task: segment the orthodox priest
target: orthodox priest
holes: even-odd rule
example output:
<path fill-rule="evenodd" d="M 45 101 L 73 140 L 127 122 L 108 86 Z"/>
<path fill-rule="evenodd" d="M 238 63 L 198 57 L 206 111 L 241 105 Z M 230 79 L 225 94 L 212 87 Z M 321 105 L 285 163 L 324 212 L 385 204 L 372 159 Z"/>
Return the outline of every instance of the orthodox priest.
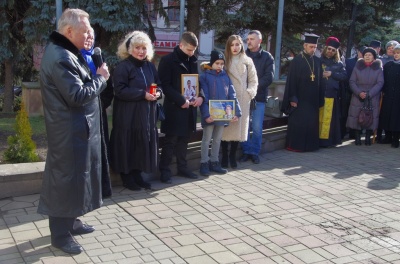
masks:
<path fill-rule="evenodd" d="M 324 105 L 324 92 L 322 84 L 323 72 L 320 59 L 314 55 L 317 48 L 319 36 L 312 34 L 305 34 L 305 40 L 303 46 L 303 51 L 293 59 L 290 65 L 282 106 L 282 110 L 285 114 L 289 115 L 288 122 L 286 144 L 286 150 L 301 152 L 314 151 L 319 149 L 319 108 Z"/>

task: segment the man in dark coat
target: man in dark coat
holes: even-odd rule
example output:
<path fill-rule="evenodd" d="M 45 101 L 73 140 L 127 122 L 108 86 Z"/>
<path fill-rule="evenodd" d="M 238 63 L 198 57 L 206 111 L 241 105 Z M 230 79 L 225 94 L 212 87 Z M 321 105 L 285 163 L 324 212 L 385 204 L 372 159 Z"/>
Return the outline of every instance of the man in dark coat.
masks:
<path fill-rule="evenodd" d="M 161 132 L 165 134 L 161 154 L 159 167 L 161 174 L 161 181 L 165 183 L 171 183 L 172 172 L 169 168 L 174 152 L 176 156 L 178 175 L 194 179 L 199 177 L 187 168 L 186 154 L 191 133 L 196 130 L 197 114 L 197 108 L 203 103 L 203 96 L 198 96 L 193 102 L 186 99 L 182 92 L 182 74 L 198 74 L 197 58 L 193 55 L 198 45 L 198 40 L 194 33 L 190 32 L 183 32 L 179 45 L 175 47 L 173 52 L 163 57 L 160 61 L 158 69 L 159 77 L 161 81 L 165 97 L 164 102 L 165 119 L 161 124 Z"/>
<path fill-rule="evenodd" d="M 314 151 L 319 149 L 319 108 L 324 105 L 324 93 L 322 85 L 322 69 L 320 59 L 314 56 L 319 36 L 312 34 L 306 34 L 303 46 L 304 50 L 291 61 L 282 106 L 282 111 L 288 115 L 289 113 L 286 143 L 287 150 L 302 152 L 309 151 Z"/>
<path fill-rule="evenodd" d="M 82 223 L 77 217 L 81 216 L 100 207 L 102 203 L 101 188 L 102 158 L 101 145 L 102 140 L 101 129 L 99 95 L 106 86 L 109 74 L 106 64 L 101 65 L 97 70 L 96 75 L 92 76 L 89 68 L 80 51 L 92 33 L 88 14 L 80 9 L 66 9 L 58 22 L 58 32 L 53 32 L 50 36 L 50 42 L 47 46 L 41 62 L 40 79 L 48 144 L 48 149 L 40 199 L 38 207 L 38 213 L 48 215 L 52 246 L 71 254 L 80 254 L 83 249 L 75 240 L 72 235 L 90 233 L 94 231 L 94 227 Z"/>

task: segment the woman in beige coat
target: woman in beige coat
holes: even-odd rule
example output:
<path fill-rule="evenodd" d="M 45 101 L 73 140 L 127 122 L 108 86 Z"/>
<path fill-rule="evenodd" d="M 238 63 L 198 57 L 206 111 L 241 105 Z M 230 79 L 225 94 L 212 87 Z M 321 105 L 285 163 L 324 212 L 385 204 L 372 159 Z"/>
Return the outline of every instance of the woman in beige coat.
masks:
<path fill-rule="evenodd" d="M 222 154 L 221 166 L 227 168 L 229 160 L 232 169 L 237 167 L 236 156 L 236 152 L 239 142 L 247 141 L 250 116 L 250 101 L 257 94 L 258 80 L 256 70 L 253 61 L 245 53 L 243 45 L 243 41 L 241 37 L 237 35 L 231 35 L 226 42 L 225 51 L 225 68 L 232 82 L 235 89 L 238 101 L 242 111 L 242 115 L 238 122 L 231 123 L 228 127 L 224 128 L 221 144 Z M 228 152 L 229 142 L 230 144 L 229 156 Z"/>

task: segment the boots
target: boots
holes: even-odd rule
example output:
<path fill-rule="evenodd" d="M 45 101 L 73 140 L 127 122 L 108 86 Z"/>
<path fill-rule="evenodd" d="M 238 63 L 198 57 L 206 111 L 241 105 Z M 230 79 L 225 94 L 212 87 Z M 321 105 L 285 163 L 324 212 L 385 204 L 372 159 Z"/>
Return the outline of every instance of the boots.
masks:
<path fill-rule="evenodd" d="M 121 179 L 123 183 L 123 186 L 128 189 L 133 191 L 137 191 L 141 190 L 141 187 L 138 185 L 136 183 L 133 175 L 129 174 L 120 173 Z"/>
<path fill-rule="evenodd" d="M 391 147 L 395 148 L 399 148 L 399 140 L 400 132 L 392 132 L 392 138 Z"/>
<path fill-rule="evenodd" d="M 228 166 L 228 143 L 229 145 L 228 141 L 221 141 L 222 156 L 221 161 L 221 165 L 223 168 L 227 168 Z"/>
<path fill-rule="evenodd" d="M 136 169 L 133 173 L 134 178 L 135 182 L 138 186 L 143 188 L 146 189 L 151 189 L 151 184 L 147 182 L 144 181 L 141 174 L 141 171 L 137 170 Z"/>
<path fill-rule="evenodd" d="M 357 146 L 361 145 L 361 131 L 359 130 L 354 130 L 355 140 L 355 145 L 359 145 Z"/>
<path fill-rule="evenodd" d="M 210 162 L 204 162 L 206 163 L 201 163 L 200 168 L 200 173 L 201 175 L 206 177 L 210 176 L 209 163 Z"/>
<path fill-rule="evenodd" d="M 210 162 L 210 170 L 216 172 L 220 174 L 226 174 L 228 171 L 225 169 L 221 168 L 221 166 L 219 162 L 220 161 L 216 161 L 214 162 Z"/>
<path fill-rule="evenodd" d="M 365 140 L 365 144 L 366 146 L 370 146 L 371 144 L 371 140 L 372 130 L 366 130 Z"/>
<path fill-rule="evenodd" d="M 233 169 L 237 168 L 236 153 L 238 146 L 239 142 L 237 141 L 231 141 L 231 146 L 229 156 L 230 165 Z"/>

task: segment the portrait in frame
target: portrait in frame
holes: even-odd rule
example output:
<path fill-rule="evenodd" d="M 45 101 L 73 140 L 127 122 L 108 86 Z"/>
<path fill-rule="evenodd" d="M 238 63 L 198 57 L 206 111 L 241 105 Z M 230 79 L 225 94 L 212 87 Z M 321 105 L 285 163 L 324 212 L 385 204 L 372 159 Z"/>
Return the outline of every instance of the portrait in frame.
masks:
<path fill-rule="evenodd" d="M 209 108 L 210 116 L 216 121 L 228 121 L 232 120 L 235 115 L 235 101 L 233 100 L 209 100 Z"/>
<path fill-rule="evenodd" d="M 182 84 L 181 91 L 182 95 L 190 102 L 194 101 L 198 96 L 199 92 L 199 75 L 197 74 L 182 74 L 181 77 L 181 86 Z"/>

